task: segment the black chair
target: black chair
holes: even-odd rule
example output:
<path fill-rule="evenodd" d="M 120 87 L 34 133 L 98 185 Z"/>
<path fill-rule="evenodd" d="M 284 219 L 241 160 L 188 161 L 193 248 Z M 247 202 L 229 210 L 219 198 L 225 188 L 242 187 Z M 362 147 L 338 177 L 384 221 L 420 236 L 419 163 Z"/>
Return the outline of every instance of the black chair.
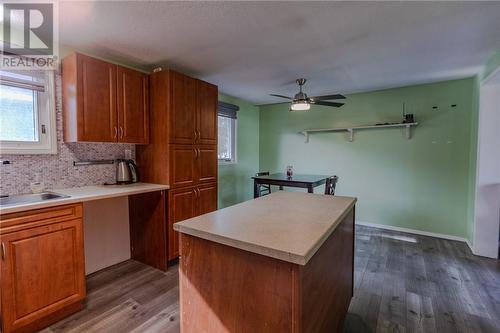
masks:
<path fill-rule="evenodd" d="M 267 195 L 271 193 L 271 185 L 267 184 L 258 184 L 258 187 L 259 197 L 265 195 Z M 257 177 L 262 176 L 266 176 L 270 175 L 270 172 L 259 172 L 254 175 Z"/>
<path fill-rule="evenodd" d="M 332 176 L 326 179 L 325 188 L 325 195 L 335 195 L 335 193 L 336 185 L 338 181 L 338 177 L 336 176 Z"/>

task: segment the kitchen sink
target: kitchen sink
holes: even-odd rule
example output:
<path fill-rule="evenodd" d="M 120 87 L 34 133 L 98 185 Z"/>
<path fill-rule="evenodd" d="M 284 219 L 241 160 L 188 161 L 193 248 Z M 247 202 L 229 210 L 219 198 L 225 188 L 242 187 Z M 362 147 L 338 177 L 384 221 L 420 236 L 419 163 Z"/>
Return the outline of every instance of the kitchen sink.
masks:
<path fill-rule="evenodd" d="M 41 192 L 43 193 L 8 196 L 4 196 L 0 197 L 0 207 L 12 205 L 15 205 L 31 203 L 42 202 L 48 200 L 67 198 L 69 198 L 69 196 L 53 192 Z"/>

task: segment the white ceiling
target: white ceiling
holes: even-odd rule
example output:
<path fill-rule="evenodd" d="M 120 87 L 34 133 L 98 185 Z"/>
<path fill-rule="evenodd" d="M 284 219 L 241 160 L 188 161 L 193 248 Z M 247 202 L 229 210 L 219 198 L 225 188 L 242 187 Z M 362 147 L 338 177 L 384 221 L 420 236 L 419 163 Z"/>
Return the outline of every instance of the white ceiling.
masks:
<path fill-rule="evenodd" d="M 88 53 L 148 69 L 161 65 L 179 70 L 219 85 L 220 91 L 259 104 L 284 101 L 268 95 L 272 93 L 291 95 L 297 90 L 294 80 L 299 77 L 307 78 L 306 92 L 311 95 L 365 91 L 472 76 L 480 71 L 485 62 L 500 48 L 500 2 L 166 2 L 90 2 L 69 1 L 60 3 L 60 42 Z"/>

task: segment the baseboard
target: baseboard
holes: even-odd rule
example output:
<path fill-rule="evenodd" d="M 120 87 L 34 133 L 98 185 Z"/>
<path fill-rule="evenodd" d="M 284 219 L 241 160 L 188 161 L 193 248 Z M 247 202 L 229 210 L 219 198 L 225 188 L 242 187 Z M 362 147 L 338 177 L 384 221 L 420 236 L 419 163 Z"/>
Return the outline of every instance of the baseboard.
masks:
<path fill-rule="evenodd" d="M 478 255 L 475 253 L 474 254 L 473 246 L 471 242 L 467 239 L 465 239 L 465 241 L 471 251 L 474 255 Z"/>
<path fill-rule="evenodd" d="M 418 230 L 406 228 L 387 225 L 371 223 L 362 221 L 356 221 L 356 224 L 365 226 L 378 228 L 382 229 L 402 232 L 432 237 L 444 239 L 457 241 L 464 242 L 468 245 L 472 252 L 472 247 L 470 243 L 466 238 L 455 236 L 449 235 Z"/>

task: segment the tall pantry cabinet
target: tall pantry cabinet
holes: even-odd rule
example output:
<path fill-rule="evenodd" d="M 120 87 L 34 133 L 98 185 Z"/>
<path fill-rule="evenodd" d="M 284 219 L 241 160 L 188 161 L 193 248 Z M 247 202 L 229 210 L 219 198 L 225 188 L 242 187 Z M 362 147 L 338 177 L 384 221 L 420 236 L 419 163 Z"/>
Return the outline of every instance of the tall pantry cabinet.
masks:
<path fill-rule="evenodd" d="M 168 260 L 178 258 L 178 234 L 173 229 L 173 224 L 180 221 L 216 210 L 217 206 L 217 116 L 218 94 L 217 86 L 208 83 L 170 70 L 164 70 L 150 75 L 150 144 L 145 146 L 138 146 L 136 156 L 142 181 L 170 185 L 168 200 Z"/>

